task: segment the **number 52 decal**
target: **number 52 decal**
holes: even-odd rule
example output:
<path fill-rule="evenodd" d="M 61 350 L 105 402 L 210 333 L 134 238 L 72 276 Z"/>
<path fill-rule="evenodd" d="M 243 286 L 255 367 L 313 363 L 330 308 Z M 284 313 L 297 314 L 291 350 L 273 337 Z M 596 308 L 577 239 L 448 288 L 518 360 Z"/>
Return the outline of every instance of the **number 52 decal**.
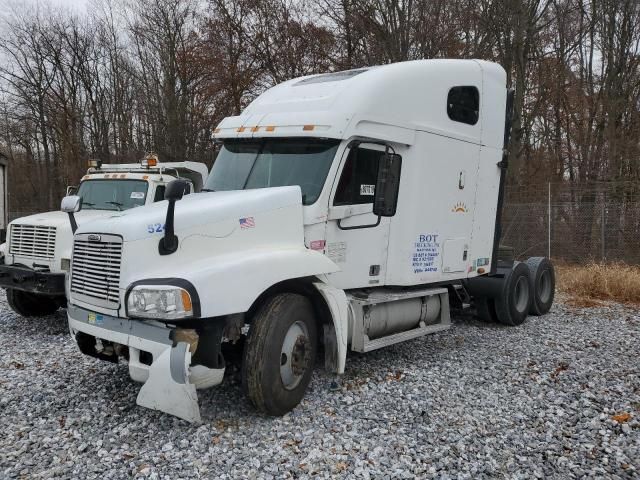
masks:
<path fill-rule="evenodd" d="M 164 224 L 157 223 L 155 224 L 151 224 L 147 225 L 147 229 L 148 233 L 160 233 L 164 232 L 165 226 Z"/>

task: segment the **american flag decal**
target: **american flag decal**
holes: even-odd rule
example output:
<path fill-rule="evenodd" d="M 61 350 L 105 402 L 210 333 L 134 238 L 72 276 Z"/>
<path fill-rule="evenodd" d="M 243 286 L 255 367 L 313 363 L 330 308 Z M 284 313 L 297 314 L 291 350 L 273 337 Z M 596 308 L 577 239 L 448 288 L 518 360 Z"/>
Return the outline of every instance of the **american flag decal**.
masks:
<path fill-rule="evenodd" d="M 245 229 L 254 228 L 255 224 L 254 217 L 248 217 L 244 218 L 240 218 L 239 221 L 241 229 Z"/>

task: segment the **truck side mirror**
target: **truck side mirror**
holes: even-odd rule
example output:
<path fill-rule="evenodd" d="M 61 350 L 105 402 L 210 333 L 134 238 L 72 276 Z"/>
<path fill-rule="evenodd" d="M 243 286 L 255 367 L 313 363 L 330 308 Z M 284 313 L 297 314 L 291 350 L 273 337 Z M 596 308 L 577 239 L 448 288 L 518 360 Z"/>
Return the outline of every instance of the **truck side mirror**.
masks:
<path fill-rule="evenodd" d="M 177 179 L 168 183 L 165 190 L 165 200 L 168 200 L 170 202 L 174 202 L 182 199 L 187 187 L 187 182 L 181 179 Z"/>
<path fill-rule="evenodd" d="M 70 195 L 72 196 L 67 196 L 62 199 L 61 204 L 61 211 L 67 213 L 75 213 L 81 210 L 82 204 L 82 197 L 75 195 Z"/>
<path fill-rule="evenodd" d="M 61 211 L 67 213 L 69 216 L 72 232 L 73 234 L 77 229 L 77 223 L 73 214 L 81 210 L 82 206 L 82 197 L 75 195 L 71 195 L 63 198 L 61 202 Z"/>
<path fill-rule="evenodd" d="M 177 178 L 166 185 L 165 194 L 165 198 L 169 203 L 167 210 L 165 225 L 165 235 L 159 242 L 158 246 L 160 255 L 168 255 L 174 253 L 178 247 L 178 238 L 174 232 L 174 219 L 175 203 L 182 198 L 187 186 L 187 182 Z"/>
<path fill-rule="evenodd" d="M 393 153 L 385 153 L 380 160 L 374 198 L 373 213 L 378 216 L 383 217 L 389 217 L 394 216 L 396 212 L 398 199 L 402 158 L 400 155 Z"/>

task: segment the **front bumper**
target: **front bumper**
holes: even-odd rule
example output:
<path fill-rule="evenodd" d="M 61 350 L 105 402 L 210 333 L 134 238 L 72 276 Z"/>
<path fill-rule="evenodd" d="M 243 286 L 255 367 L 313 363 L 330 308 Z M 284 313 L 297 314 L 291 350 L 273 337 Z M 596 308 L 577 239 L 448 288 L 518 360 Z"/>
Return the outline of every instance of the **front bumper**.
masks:
<path fill-rule="evenodd" d="M 167 349 L 172 347 L 173 342 L 170 338 L 171 328 L 141 321 L 115 317 L 97 313 L 69 304 L 67 310 L 70 333 L 85 354 L 106 360 L 106 355 L 96 350 L 92 351 L 87 349 L 87 342 L 80 341 L 81 333 L 99 340 L 128 347 L 128 360 L 130 377 L 135 381 L 144 382 L 148 379 L 150 365 L 141 362 L 141 352 L 148 352 L 154 361 Z M 117 361 L 117 356 L 114 352 L 112 361 Z"/>
<path fill-rule="evenodd" d="M 196 389 L 208 387 L 222 383 L 225 367 L 214 369 L 198 365 L 191 366 L 190 344 L 180 340 L 176 345 L 170 339 L 172 328 L 148 322 L 118 318 L 103 314 L 98 314 L 70 304 L 67 309 L 70 331 L 83 353 L 107 360 L 118 361 L 121 355 L 128 353 L 129 373 L 133 380 L 144 382 L 135 401 L 139 405 L 168 413 L 191 422 L 201 422 Z M 152 361 L 140 362 L 140 351 L 151 353 Z"/>
<path fill-rule="evenodd" d="M 96 340 L 104 341 L 127 347 L 128 353 L 128 364 L 130 377 L 136 382 L 147 382 L 152 365 L 165 351 L 175 346 L 171 336 L 174 329 L 151 321 L 126 319 L 92 312 L 69 303 L 67 313 L 70 332 L 83 353 L 97 358 L 114 362 L 118 362 L 118 355 L 115 351 L 110 356 L 96 350 Z M 216 372 L 223 369 L 211 369 L 200 365 L 190 366 L 190 382 L 200 389 L 207 388 L 219 384 L 221 380 Z"/>
<path fill-rule="evenodd" d="M 0 265 L 0 287 L 25 291 L 33 293 L 54 296 L 65 296 L 65 273 L 54 273 L 37 271 L 25 266 L 9 265 Z"/>

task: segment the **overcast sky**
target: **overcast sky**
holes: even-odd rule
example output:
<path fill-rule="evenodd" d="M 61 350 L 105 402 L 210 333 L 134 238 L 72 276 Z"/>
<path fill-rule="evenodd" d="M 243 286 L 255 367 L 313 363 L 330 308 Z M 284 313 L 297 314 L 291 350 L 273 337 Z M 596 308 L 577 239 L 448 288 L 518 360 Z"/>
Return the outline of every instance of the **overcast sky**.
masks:
<path fill-rule="evenodd" d="M 4 16 L 9 14 L 15 10 L 20 11 L 26 8 L 30 10 L 37 7 L 38 5 L 42 6 L 45 11 L 47 7 L 61 8 L 67 8 L 78 13 L 85 13 L 88 5 L 91 3 L 91 0 L 0 0 L 0 16 Z"/>

